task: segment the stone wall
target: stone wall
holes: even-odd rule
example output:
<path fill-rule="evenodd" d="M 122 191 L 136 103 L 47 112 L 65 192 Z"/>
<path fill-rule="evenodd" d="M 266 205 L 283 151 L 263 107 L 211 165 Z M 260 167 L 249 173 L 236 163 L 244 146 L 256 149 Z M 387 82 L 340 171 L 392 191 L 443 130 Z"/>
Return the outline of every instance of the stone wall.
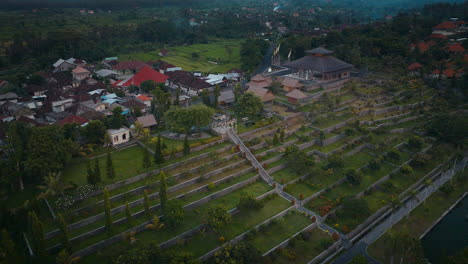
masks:
<path fill-rule="evenodd" d="M 337 135 L 323 140 L 321 143 L 322 146 L 327 146 L 337 142 L 338 141 L 348 136 L 344 133 L 342 133 Z"/>

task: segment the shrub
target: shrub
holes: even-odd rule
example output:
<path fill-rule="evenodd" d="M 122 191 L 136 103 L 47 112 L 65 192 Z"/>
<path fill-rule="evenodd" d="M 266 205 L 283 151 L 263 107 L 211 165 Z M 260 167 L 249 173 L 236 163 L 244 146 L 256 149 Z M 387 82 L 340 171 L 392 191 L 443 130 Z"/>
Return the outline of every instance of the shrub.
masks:
<path fill-rule="evenodd" d="M 350 169 L 348 169 L 345 173 L 345 175 L 347 179 L 348 182 L 353 185 L 359 185 L 361 181 L 362 176 L 361 172 L 356 170 Z"/>
<path fill-rule="evenodd" d="M 413 173 L 413 169 L 410 165 L 406 164 L 405 164 L 401 166 L 400 169 L 400 170 L 403 174 L 408 175 L 412 173 Z"/>

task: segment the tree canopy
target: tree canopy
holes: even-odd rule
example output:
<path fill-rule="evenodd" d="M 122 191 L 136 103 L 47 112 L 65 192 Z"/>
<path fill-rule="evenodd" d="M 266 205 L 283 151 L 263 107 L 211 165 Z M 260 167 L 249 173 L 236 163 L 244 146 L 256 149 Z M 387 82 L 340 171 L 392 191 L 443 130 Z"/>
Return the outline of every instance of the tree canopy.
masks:
<path fill-rule="evenodd" d="M 202 104 L 201 104 L 183 108 L 175 106 L 166 112 L 165 118 L 166 120 L 166 124 L 171 130 L 183 133 L 187 133 L 193 128 L 199 129 L 206 126 L 210 124 L 212 116 L 214 115 L 214 109 Z"/>
<path fill-rule="evenodd" d="M 235 110 L 236 114 L 240 117 L 248 117 L 251 119 L 259 119 L 263 110 L 264 105 L 260 98 L 256 96 L 252 93 L 246 93 L 241 96 L 240 97 L 235 105 Z"/>

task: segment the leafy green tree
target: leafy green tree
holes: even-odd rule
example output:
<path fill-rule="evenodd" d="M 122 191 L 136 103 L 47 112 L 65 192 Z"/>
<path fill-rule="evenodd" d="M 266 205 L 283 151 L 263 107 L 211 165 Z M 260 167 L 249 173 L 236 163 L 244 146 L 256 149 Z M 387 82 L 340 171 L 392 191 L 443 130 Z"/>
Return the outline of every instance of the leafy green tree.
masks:
<path fill-rule="evenodd" d="M 202 104 L 198 104 L 183 108 L 179 107 L 173 107 L 165 113 L 166 120 L 166 124 L 171 130 L 184 133 L 188 133 L 192 127 L 199 129 L 210 124 L 211 119 L 215 112 L 214 109 Z"/>
<path fill-rule="evenodd" d="M 95 120 L 88 122 L 88 123 L 83 129 L 82 127 L 83 134 L 86 138 L 89 143 L 96 144 L 103 144 L 106 132 L 106 128 L 103 122 L 99 120 Z"/>
<path fill-rule="evenodd" d="M 45 247 L 45 235 L 43 227 L 43 225 L 38 218 L 35 212 L 31 211 L 29 214 L 30 227 L 32 238 L 32 246 L 34 251 L 36 255 L 43 256 L 46 254 Z"/>
<path fill-rule="evenodd" d="M 189 155 L 191 151 L 190 148 L 190 143 L 189 145 L 187 134 L 184 139 L 183 146 L 183 152 L 184 156 L 185 156 Z"/>
<path fill-rule="evenodd" d="M 9 127 L 7 133 L 7 149 L 8 157 L 11 162 L 14 172 L 14 177 L 17 178 L 20 191 L 24 189 L 24 182 L 23 176 L 26 170 L 25 165 L 27 159 L 29 138 L 31 134 L 31 130 L 25 123 L 21 122 L 13 122 Z"/>
<path fill-rule="evenodd" d="M 148 149 L 147 148 L 143 148 L 143 168 L 147 168 L 151 167 L 150 154 Z"/>
<path fill-rule="evenodd" d="M 144 208 L 145 214 L 149 222 L 152 218 L 152 214 L 150 210 L 150 208 L 148 192 L 145 188 L 144 193 Z"/>
<path fill-rule="evenodd" d="M 126 201 L 125 207 L 126 219 L 128 224 L 131 225 L 132 225 L 132 215 L 130 210 L 128 201 Z"/>
<path fill-rule="evenodd" d="M 109 235 L 113 234 L 113 222 L 111 210 L 111 206 L 108 189 L 106 188 L 105 187 L 103 191 L 104 195 L 104 199 L 103 197 L 104 203 L 105 217 L 106 221 L 105 223 L 106 229 Z"/>
<path fill-rule="evenodd" d="M 208 90 L 204 89 L 203 91 L 202 89 L 201 95 L 200 93 L 202 100 L 203 104 L 209 107 L 211 106 L 210 98 Z"/>
<path fill-rule="evenodd" d="M 99 160 L 97 157 L 95 160 L 94 172 L 93 174 L 94 178 L 93 181 L 95 184 L 103 182 L 102 181 L 101 176 L 101 172 L 99 164 Z"/>
<path fill-rule="evenodd" d="M 242 90 L 241 85 L 242 84 L 238 83 L 234 86 L 234 93 L 235 99 L 235 103 L 237 103 L 242 93 Z"/>
<path fill-rule="evenodd" d="M 123 112 L 121 107 L 114 107 L 116 108 L 112 109 L 112 113 L 113 113 L 110 119 L 109 127 L 113 129 L 118 129 L 122 127 L 125 123 L 125 116 L 121 114 Z"/>
<path fill-rule="evenodd" d="M 167 188 L 168 188 L 167 184 L 166 175 L 165 173 L 161 171 L 160 176 L 159 196 L 160 200 L 161 208 L 164 210 L 166 204 L 168 199 Z"/>
<path fill-rule="evenodd" d="M 65 249 L 70 250 L 71 250 L 72 246 L 70 240 L 70 238 L 68 226 L 62 214 L 59 213 L 58 215 L 59 227 L 62 233 L 62 244 L 63 244 Z"/>
<path fill-rule="evenodd" d="M 207 213 L 208 217 L 208 220 L 207 218 L 209 224 L 215 231 L 220 232 L 224 226 L 226 226 L 231 220 L 231 215 L 229 214 L 227 209 L 222 205 L 216 205 L 218 206 L 211 207 L 209 208 Z"/>
<path fill-rule="evenodd" d="M 154 156 L 154 160 L 155 164 L 160 164 L 164 163 L 165 160 L 162 152 L 161 137 L 159 134 L 157 141 Z"/>
<path fill-rule="evenodd" d="M 251 195 L 247 195 L 241 197 L 237 206 L 238 209 L 242 211 L 244 210 L 257 209 L 261 208 L 264 205 L 253 196 Z"/>
<path fill-rule="evenodd" d="M 277 133 L 275 133 L 273 139 L 273 145 L 278 146 L 280 143 L 280 141 Z"/>
<path fill-rule="evenodd" d="M 106 170 L 107 178 L 110 179 L 114 179 L 115 177 L 115 170 L 113 164 L 112 157 L 110 152 L 107 153 L 106 162 Z"/>
<path fill-rule="evenodd" d="M 415 136 L 411 136 L 408 141 L 408 147 L 414 150 L 420 150 L 422 147 L 424 143 L 422 139 L 419 137 Z"/>
<path fill-rule="evenodd" d="M 145 93 L 151 92 L 152 90 L 156 89 L 157 85 L 153 80 L 149 80 L 141 82 L 140 87 L 141 91 Z"/>
<path fill-rule="evenodd" d="M 164 220 L 169 226 L 174 228 L 175 227 L 179 225 L 184 221 L 185 213 L 182 203 L 179 200 L 174 199 L 167 201 L 167 202 L 164 209 Z"/>
<path fill-rule="evenodd" d="M 72 257 L 65 248 L 57 254 L 56 259 L 56 264 L 72 264 L 76 263 L 81 259 L 78 257 Z"/>
<path fill-rule="evenodd" d="M 468 116 L 464 114 L 458 113 L 453 114 L 442 114 L 431 119 L 428 125 L 428 134 L 437 138 L 441 141 L 453 144 L 456 146 L 461 147 L 466 146 L 468 142 Z"/>
<path fill-rule="evenodd" d="M 15 248 L 15 244 L 10 235 L 8 231 L 4 229 L 3 228 L 0 232 L 0 257 L 4 258 L 8 256 L 13 256 L 13 255 Z"/>
<path fill-rule="evenodd" d="M 41 190 L 41 192 L 38 196 L 38 199 L 42 199 L 54 197 L 58 195 L 64 195 L 65 191 L 72 188 L 73 186 L 62 181 L 59 174 L 54 173 L 50 173 L 49 175 L 43 178 L 43 185 L 37 186 L 37 188 Z"/>
<path fill-rule="evenodd" d="M 234 107 L 236 114 L 240 117 L 247 117 L 255 120 L 260 118 L 263 111 L 264 106 L 262 100 L 261 102 L 260 98 L 249 92 L 242 95 L 237 102 Z"/>
<path fill-rule="evenodd" d="M 360 171 L 353 169 L 349 169 L 345 171 L 345 176 L 347 179 L 347 181 L 353 185 L 359 185 L 361 182 L 362 177 L 362 173 Z"/>
<path fill-rule="evenodd" d="M 25 168 L 28 173 L 37 179 L 43 178 L 51 173 L 56 173 L 61 171 L 71 158 L 71 147 L 70 142 L 64 138 L 63 130 L 59 127 L 55 126 L 47 126 L 49 127 L 34 128 L 29 138 L 27 159 L 25 163 Z"/>
<path fill-rule="evenodd" d="M 288 163 L 296 174 L 303 174 L 311 169 L 314 165 L 314 160 L 310 157 L 303 151 L 299 150 L 296 146 L 287 146 L 285 154 L 285 158 L 288 162 Z"/>
<path fill-rule="evenodd" d="M 346 217 L 348 219 L 363 219 L 370 215 L 372 213 L 371 212 L 366 201 L 366 200 L 357 198 L 352 196 L 348 196 L 344 198 L 343 199 L 342 207 L 337 211 L 337 215 L 340 216 Z"/>
<path fill-rule="evenodd" d="M 280 134 L 280 141 L 283 142 L 285 141 L 285 133 L 284 129 L 281 129 Z"/>

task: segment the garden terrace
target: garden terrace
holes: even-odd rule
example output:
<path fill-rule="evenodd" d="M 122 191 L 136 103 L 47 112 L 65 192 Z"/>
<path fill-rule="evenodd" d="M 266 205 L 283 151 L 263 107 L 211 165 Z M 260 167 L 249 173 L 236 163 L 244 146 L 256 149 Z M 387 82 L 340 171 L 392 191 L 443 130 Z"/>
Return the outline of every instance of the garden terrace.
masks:
<path fill-rule="evenodd" d="M 276 218 L 268 224 L 260 227 L 258 231 L 252 231 L 246 236 L 245 240 L 249 241 L 251 245 L 257 249 L 263 254 L 274 248 L 275 246 L 279 245 L 284 241 L 291 237 L 293 237 L 299 232 L 313 224 L 310 218 L 301 213 L 296 210 L 290 210 L 285 216 Z"/>
<path fill-rule="evenodd" d="M 176 248 L 183 251 L 187 250 L 193 253 L 195 256 L 200 257 L 221 245 L 219 238 L 224 237 L 225 241 L 229 241 L 246 232 L 258 225 L 287 209 L 292 205 L 278 195 L 271 195 L 273 196 L 264 198 L 263 207 L 259 209 L 245 210 L 238 213 L 233 216 L 231 222 L 218 233 L 212 230 L 207 230 L 207 232 L 203 232 L 187 239 L 183 245 L 176 246 Z"/>
<path fill-rule="evenodd" d="M 330 235 L 318 228 L 314 228 L 303 232 L 299 235 L 292 239 L 288 245 L 284 248 L 280 248 L 271 253 L 269 256 L 273 263 L 284 264 L 293 264 L 306 263 L 311 260 L 317 256 L 323 251 L 333 244 L 333 241 Z"/>
<path fill-rule="evenodd" d="M 349 111 L 344 111 L 346 112 L 329 114 L 326 116 L 320 117 L 315 119 L 312 123 L 313 126 L 318 128 L 321 129 L 325 129 L 333 126 L 353 118 L 354 114 Z"/>
<path fill-rule="evenodd" d="M 230 201 L 231 203 L 238 198 L 242 190 L 246 189 L 251 193 L 265 193 L 265 187 L 270 188 L 262 182 L 253 183 L 244 187 L 241 187 L 258 178 L 254 173 L 245 173 L 244 175 L 229 182 L 222 183 L 211 189 L 207 187 L 205 188 L 205 196 L 203 197 L 198 196 L 193 198 L 200 198 L 199 202 L 195 203 L 195 199 L 188 198 L 183 196 L 177 198 L 186 206 L 187 214 L 191 217 L 185 218 L 194 221 L 193 213 L 202 210 L 206 207 L 206 204 L 215 204 L 221 199 L 226 202 Z M 136 208 L 132 208 L 131 212 L 133 215 L 132 225 L 126 224 L 125 214 L 119 216 L 120 218 L 114 222 L 114 233 L 120 233 L 124 232 L 133 226 L 137 226 L 146 223 L 147 221 L 141 208 L 138 212 Z M 90 246 L 108 237 L 107 233 L 99 232 L 93 236 L 73 243 L 75 249 L 85 248 L 85 247 Z M 151 202 L 152 210 L 158 215 L 162 214 L 155 203 Z M 240 184 L 245 181 L 245 184 L 240 185 L 241 189 L 237 190 L 230 188 L 238 183 Z M 117 219 L 115 215 L 113 219 Z M 208 198 L 212 196 L 214 198 Z M 192 208 L 199 207 L 196 209 Z"/>
<path fill-rule="evenodd" d="M 145 170 L 145 173 L 106 186 L 108 189 L 112 197 L 128 192 L 141 187 L 158 180 L 160 170 L 165 171 L 173 175 L 178 173 L 182 170 L 186 170 L 192 168 L 192 166 L 203 164 L 213 159 L 211 152 L 216 152 L 220 158 L 224 158 L 227 154 L 226 150 L 231 148 L 228 142 L 224 142 L 203 150 L 193 152 L 188 155 L 183 157 L 166 160 L 161 169 L 157 169 L 156 168 L 156 164 L 149 168 L 143 169 L 137 169 L 141 167 L 143 149 L 137 146 L 131 148 L 131 152 L 127 153 L 130 148 L 123 150 L 125 153 L 124 157 L 128 156 L 129 162 L 131 162 L 133 170 Z M 92 197 L 103 193 L 99 190 L 92 193 L 74 203 L 69 209 L 75 210 L 100 201 L 100 198 Z M 79 168 L 81 177 L 86 178 L 86 163 L 82 159 Z M 101 175 L 105 175 L 105 157 L 101 157 L 99 161 L 101 169 Z M 125 164 L 128 160 L 121 160 L 121 162 Z M 114 153 L 113 160 L 116 160 L 115 155 Z M 135 154 L 134 148 L 138 150 Z M 117 162 L 113 161 L 115 167 Z M 121 153 L 120 151 L 115 153 Z"/>
<path fill-rule="evenodd" d="M 320 211 L 321 216 L 325 215 L 338 205 L 339 205 L 343 197 L 348 196 L 353 196 L 365 190 L 375 182 L 376 182 L 396 169 L 395 167 L 386 163 L 382 163 L 381 168 L 377 170 L 373 170 L 364 166 L 360 170 L 362 173 L 360 184 L 356 185 L 353 185 L 346 181 L 334 187 L 335 188 L 328 189 L 317 198 L 313 199 L 311 202 L 307 203 L 306 207 L 314 211 Z M 409 155 L 406 156 L 406 160 L 402 152 L 402 157 L 397 165 L 399 165 L 403 163 L 407 160 L 409 160 Z M 372 156 L 368 160 L 370 161 L 376 157 Z"/>
<path fill-rule="evenodd" d="M 206 174 L 199 179 L 190 180 L 180 184 L 168 188 L 169 198 L 176 198 L 187 197 L 192 194 L 195 190 L 199 190 L 204 191 L 199 187 L 208 186 L 208 181 L 211 183 L 221 182 L 225 179 L 236 177 L 248 171 L 249 168 L 252 169 L 249 163 L 245 160 L 241 160 L 230 165 Z M 83 223 L 77 223 L 77 225 L 70 225 L 71 233 L 76 234 L 83 233 L 104 225 L 104 214 L 101 210 L 102 204 L 99 206 L 94 207 L 92 211 L 86 214 L 82 213 L 82 215 L 88 217 Z M 136 200 L 127 199 L 112 203 L 111 213 L 116 217 L 123 217 L 125 214 L 124 209 L 125 209 L 124 205 L 127 200 L 129 202 L 129 206 L 132 210 L 137 212 L 143 209 L 143 201 L 142 194 L 132 195 Z M 158 192 L 153 193 L 153 189 L 149 189 L 150 205 L 154 206 L 158 205 Z M 94 213 L 94 218 L 89 216 Z"/>

